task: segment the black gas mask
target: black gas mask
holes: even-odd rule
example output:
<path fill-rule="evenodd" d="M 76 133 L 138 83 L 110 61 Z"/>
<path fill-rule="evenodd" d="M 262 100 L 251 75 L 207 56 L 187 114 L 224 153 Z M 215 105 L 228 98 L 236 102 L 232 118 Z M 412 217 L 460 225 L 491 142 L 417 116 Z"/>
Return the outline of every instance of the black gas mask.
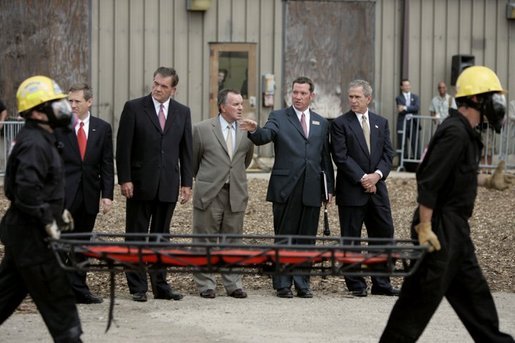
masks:
<path fill-rule="evenodd" d="M 491 92 L 477 95 L 478 101 L 476 109 L 481 113 L 481 115 L 486 117 L 487 120 L 491 127 L 498 133 L 500 132 L 505 120 L 506 108 L 506 99 L 504 94 L 500 93 L 495 93 Z M 481 118 L 483 122 L 483 117 Z"/>
<path fill-rule="evenodd" d="M 47 124 L 54 128 L 60 128 L 73 129 L 76 124 L 77 120 L 76 116 L 72 112 L 71 107 L 69 103 L 65 98 L 60 100 L 47 102 L 38 107 L 37 110 L 46 114 L 48 118 Z"/>

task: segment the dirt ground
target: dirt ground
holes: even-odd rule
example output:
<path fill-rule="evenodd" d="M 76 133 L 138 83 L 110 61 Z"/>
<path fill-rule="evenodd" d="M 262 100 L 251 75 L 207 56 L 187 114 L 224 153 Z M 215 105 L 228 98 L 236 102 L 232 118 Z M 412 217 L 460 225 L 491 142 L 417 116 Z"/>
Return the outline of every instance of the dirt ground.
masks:
<path fill-rule="evenodd" d="M 130 300 L 124 277 L 118 273 L 116 285 L 115 323 L 108 333 L 104 333 L 107 322 L 108 303 L 79 306 L 85 342 L 321 342 L 377 342 L 395 299 L 382 296 L 369 296 L 365 298 L 352 298 L 346 295 L 343 281 L 340 277 L 313 278 L 312 286 L 315 297 L 311 299 L 279 299 L 273 295 L 270 278 L 260 275 L 244 277 L 244 285 L 249 295 L 248 299 L 239 300 L 227 297 L 221 286 L 217 290 L 217 299 L 209 300 L 199 298 L 190 274 L 169 275 L 172 286 L 187 296 L 179 302 L 148 299 L 147 303 L 136 303 Z M 480 189 L 471 223 L 472 233 L 479 261 L 495 297 L 502 329 L 515 336 L 515 185 L 504 192 Z M 409 238 L 409 225 L 416 202 L 416 182 L 409 173 L 392 173 L 387 182 L 397 238 Z M 50 336 L 29 298 L 0 328 L 0 342 L 50 342 Z M 272 234 L 271 204 L 265 201 L 268 174 L 254 174 L 249 182 L 250 198 L 246 214 L 244 232 L 248 234 Z M 447 302 L 443 302 L 419 342 L 471 342 L 469 335 Z M 123 233 L 125 204 L 117 188 L 114 209 L 108 215 L 98 215 L 96 231 Z M 191 225 L 191 203 L 184 206 L 178 206 L 174 215 L 171 231 L 175 233 L 189 233 Z M 89 273 L 88 282 L 92 291 L 107 300 L 109 295 L 107 274 L 103 273 Z M 329 209 L 329 218 L 332 236 L 339 236 L 337 210 L 333 204 Z M 0 212 L 4 212 L 9 203 L 0 196 Z M 392 282 L 399 287 L 403 280 L 395 277 Z M 4 247 L 0 246 L 0 257 Z"/>

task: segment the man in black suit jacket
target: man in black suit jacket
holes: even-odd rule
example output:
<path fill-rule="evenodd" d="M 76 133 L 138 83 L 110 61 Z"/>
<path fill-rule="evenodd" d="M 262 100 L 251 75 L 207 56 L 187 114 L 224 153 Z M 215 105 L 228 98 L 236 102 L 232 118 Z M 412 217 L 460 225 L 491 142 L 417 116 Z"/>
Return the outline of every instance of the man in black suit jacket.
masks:
<path fill-rule="evenodd" d="M 368 82 L 361 80 L 354 80 L 349 85 L 347 96 L 352 110 L 334 119 L 331 128 L 332 156 L 337 168 L 336 191 L 336 201 L 338 209 L 342 237 L 360 237 L 363 222 L 370 238 L 392 238 L 394 229 L 387 189 L 385 181 L 392 167 L 393 150 L 391 144 L 388 123 L 386 119 L 368 110 L 368 105 L 372 98 L 372 89 Z M 372 277 L 372 294 L 393 295 L 398 294 L 398 290 L 392 287 L 388 277 Z M 367 284 L 363 277 L 345 277 L 346 283 L 349 290 L 353 295 L 362 297 L 367 296 Z"/>
<path fill-rule="evenodd" d="M 419 97 L 415 94 L 411 92 L 411 85 L 409 79 L 402 79 L 400 84 L 401 94 L 396 97 L 396 102 L 398 115 L 397 120 L 397 145 L 399 150 L 402 145 L 402 132 L 405 118 L 407 118 L 406 125 L 404 152 L 404 158 L 420 159 L 420 138 L 419 131 L 421 127 L 418 119 L 410 119 L 409 115 L 419 115 L 420 103 Z M 409 140 L 410 145 L 406 144 Z"/>
<path fill-rule="evenodd" d="M 102 203 L 102 212 L 106 213 L 112 208 L 114 178 L 112 129 L 110 124 L 105 121 L 90 114 L 90 110 L 93 100 L 92 91 L 87 84 L 80 83 L 72 86 L 69 90 L 68 99 L 71 105 L 72 110 L 79 120 L 74 130 L 70 131 L 59 129 L 55 131 L 56 138 L 62 143 L 62 154 L 65 171 L 65 206 L 73 216 L 75 223 L 75 232 L 82 233 L 91 233 L 94 227 L 96 218 Z M 102 299 L 91 293 L 86 283 L 86 272 L 69 272 L 69 277 L 78 303 L 101 303 Z M 81 155 L 78 133 L 82 128 L 86 144 Z"/>
<path fill-rule="evenodd" d="M 122 195 L 126 197 L 126 233 L 169 233 L 171 220 L 180 192 L 181 204 L 186 203 L 191 198 L 192 176 L 192 133 L 190 109 L 172 99 L 178 83 L 178 76 L 173 68 L 161 67 L 154 72 L 152 94 L 126 102 L 120 120 L 117 138 L 117 147 L 116 158 L 118 177 Z M 153 294 L 156 299 L 167 299 L 180 300 L 184 296 L 173 291 L 166 279 L 166 272 L 149 272 Z M 135 301 L 146 301 L 148 288 L 146 274 L 131 272 L 126 274 L 130 291 Z M 127 239 L 141 240 L 141 237 L 132 237 Z"/>
<path fill-rule="evenodd" d="M 327 177 L 329 193 L 331 198 L 334 185 L 334 177 L 329 145 L 329 125 L 327 120 L 318 114 L 310 110 L 309 106 L 314 96 L 314 83 L 306 77 L 299 77 L 292 82 L 292 107 L 271 112 L 267 122 L 263 128 L 258 127 L 256 122 L 248 119 L 242 121 L 240 128 L 249 131 L 248 138 L 258 146 L 273 141 L 274 143 L 275 158 L 267 193 L 267 201 L 273 202 L 274 231 L 276 235 L 297 235 L 316 236 L 322 199 L 322 187 L 321 172 L 325 172 Z M 309 276 L 288 276 L 281 275 L 273 277 L 273 286 L 277 291 L 277 297 L 292 298 L 291 286 L 293 282 L 297 291 L 297 296 L 304 298 L 312 298 Z M 295 240 L 295 244 L 313 244 L 312 240 Z"/>

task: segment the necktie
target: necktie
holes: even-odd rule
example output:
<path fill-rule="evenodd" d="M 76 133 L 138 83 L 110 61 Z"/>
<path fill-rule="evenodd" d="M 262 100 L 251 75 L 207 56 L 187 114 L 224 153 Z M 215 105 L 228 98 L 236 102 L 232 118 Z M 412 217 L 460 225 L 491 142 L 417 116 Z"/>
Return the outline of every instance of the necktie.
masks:
<path fill-rule="evenodd" d="M 233 143 L 232 126 L 230 123 L 228 126 L 227 124 L 227 132 L 226 143 L 229 156 L 232 161 L 233 149 Z"/>
<path fill-rule="evenodd" d="M 301 126 L 304 132 L 304 134 L 307 139 L 308 136 L 308 132 L 306 122 L 305 116 L 304 112 L 302 112 L 301 117 Z"/>
<path fill-rule="evenodd" d="M 367 117 L 364 115 L 362 115 L 362 126 L 363 132 L 368 149 L 368 150 L 370 154 L 370 134 L 369 127 L 367 123 Z"/>
<path fill-rule="evenodd" d="M 406 106 L 409 107 L 410 105 L 410 95 L 409 93 L 405 95 L 406 102 Z"/>
<path fill-rule="evenodd" d="M 81 120 L 80 125 L 80 126 L 77 133 L 77 137 L 81 159 L 84 160 L 85 153 L 87 144 L 87 139 L 84 128 L 84 124 Z"/>
<path fill-rule="evenodd" d="M 164 112 L 164 106 L 165 105 L 161 104 L 158 116 L 159 122 L 162 130 L 164 131 L 164 127 L 165 127 L 166 120 Z"/>

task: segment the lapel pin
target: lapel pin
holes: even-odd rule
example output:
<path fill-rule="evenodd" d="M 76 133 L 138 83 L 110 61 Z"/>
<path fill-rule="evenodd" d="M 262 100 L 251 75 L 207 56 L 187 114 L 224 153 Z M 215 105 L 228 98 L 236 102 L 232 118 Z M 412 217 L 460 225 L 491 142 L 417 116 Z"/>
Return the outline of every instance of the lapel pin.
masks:
<path fill-rule="evenodd" d="M 318 121 L 314 121 L 316 120 L 312 121 L 312 124 L 315 125 L 320 125 L 320 122 Z"/>

